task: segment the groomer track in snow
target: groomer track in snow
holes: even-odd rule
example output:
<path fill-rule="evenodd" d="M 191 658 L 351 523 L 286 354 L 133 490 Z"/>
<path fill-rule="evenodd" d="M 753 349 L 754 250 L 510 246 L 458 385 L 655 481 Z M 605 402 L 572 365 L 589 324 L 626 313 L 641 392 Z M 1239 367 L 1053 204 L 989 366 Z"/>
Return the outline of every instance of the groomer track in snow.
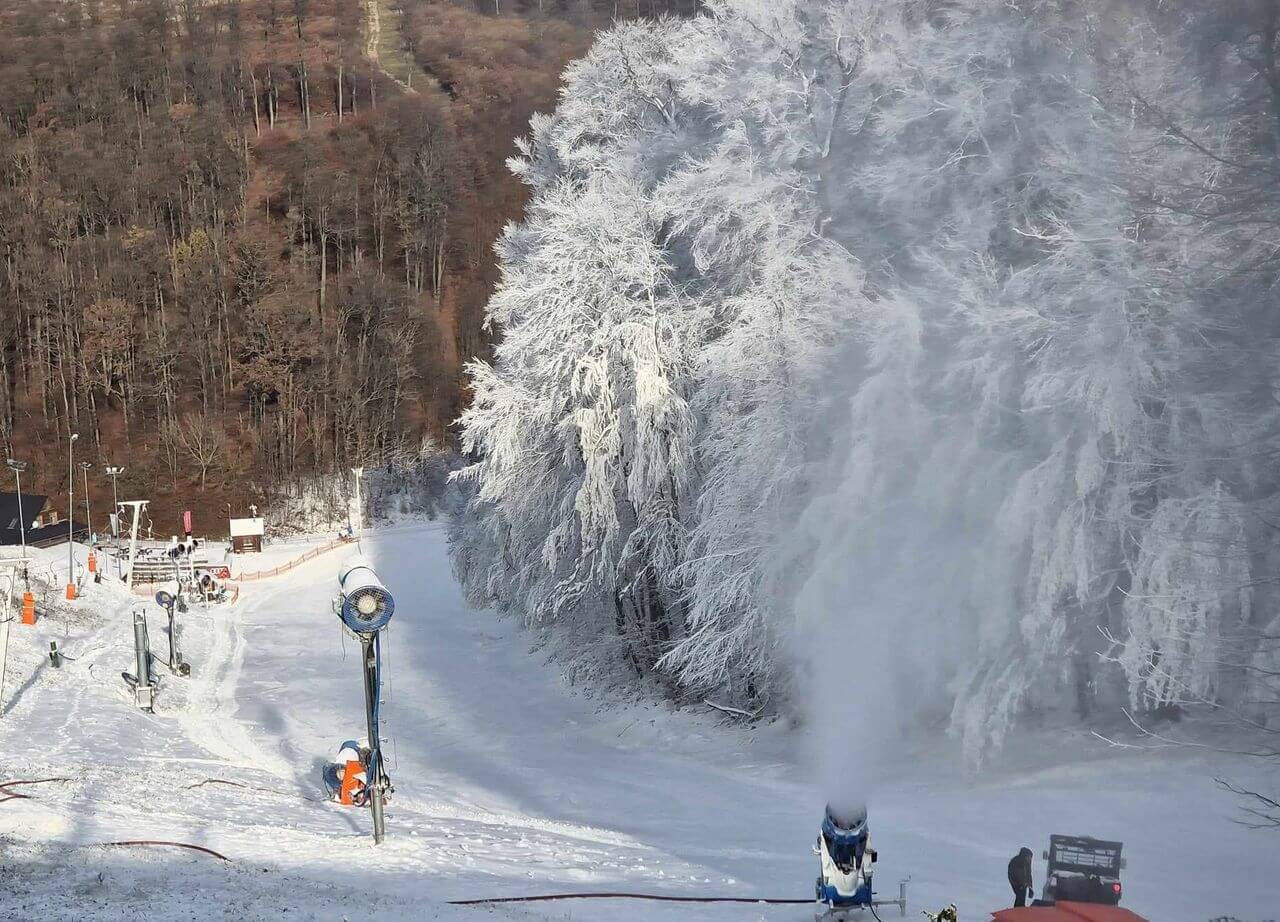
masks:
<path fill-rule="evenodd" d="M 138 602 L 106 586 L 92 587 L 69 616 L 15 631 L 0 742 L 0 781 L 66 778 L 66 782 L 9 788 L 32 796 L 0 802 L 0 918 L 132 918 L 136 913 L 187 918 L 340 917 L 372 908 L 379 919 L 503 918 L 811 920 L 813 906 L 591 901 L 450 906 L 455 901 L 580 892 L 806 900 L 813 889 L 815 817 L 823 805 L 796 761 L 798 731 L 772 726 L 752 731 L 723 725 L 716 714 L 675 714 L 662 705 L 607 705 L 567 687 L 514 625 L 466 608 L 448 568 L 442 525 L 375 531 L 362 547 L 396 598 L 397 614 L 385 637 L 384 751 L 396 783 L 383 846 L 372 845 L 368 812 L 326 802 L 319 771 L 339 738 L 362 735 L 364 716 L 356 644 L 344 638 L 331 608 L 339 559 L 332 554 L 246 588 L 236 605 L 187 613 L 183 641 L 192 677 L 163 676 L 153 716 L 135 709 L 118 675 L 132 660 L 129 611 Z M 910 875 L 911 913 L 956 901 L 966 922 L 1008 903 L 1003 864 L 1018 846 L 1066 827 L 1127 842 L 1126 902 L 1151 919 L 1197 921 L 1224 914 L 1264 919 L 1263 881 L 1276 861 L 1275 845 L 1229 822 L 1233 803 L 1215 794 L 1212 780 L 1224 764 L 1183 755 L 1116 754 L 1082 736 L 1063 749 L 1035 736 L 1013 741 L 1006 766 L 969 778 L 941 751 L 919 751 L 874 803 L 879 889 L 896 897 L 898 878 Z M 1191 840 L 1213 888 L 1186 888 L 1180 844 Z M 182 848 L 100 847 L 107 842 L 173 842 L 213 850 L 228 862 Z M 56 671 L 40 665 L 51 638 L 74 659 Z M 151 605 L 152 634 L 160 637 L 162 615 Z"/>

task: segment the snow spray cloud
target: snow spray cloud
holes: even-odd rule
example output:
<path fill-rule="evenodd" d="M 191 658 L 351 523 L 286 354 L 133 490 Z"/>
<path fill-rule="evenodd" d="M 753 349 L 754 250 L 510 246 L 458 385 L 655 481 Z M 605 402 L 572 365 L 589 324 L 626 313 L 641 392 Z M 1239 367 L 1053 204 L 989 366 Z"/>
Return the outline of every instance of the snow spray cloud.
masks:
<path fill-rule="evenodd" d="M 869 799 L 914 727 L 946 728 L 963 740 L 970 764 L 1003 739 L 1034 684 L 1063 671 L 1044 667 L 1065 648 L 1060 599 L 1087 597 L 1112 561 L 1096 524 L 1117 505 L 1101 490 L 1098 459 L 1113 420 L 1139 416 L 1114 370 L 1133 366 L 1131 327 L 1106 259 L 1087 247 L 1026 248 L 1026 228 L 1071 228 L 1062 239 L 1103 239 L 1122 224 L 1113 196 L 1080 179 L 1104 171 L 1107 148 L 1097 143 L 1087 73 L 1061 81 L 1074 25 L 1011 8 L 959 3 L 941 28 L 905 16 L 894 30 L 876 30 L 862 98 L 877 99 L 874 115 L 833 133 L 830 214 L 824 233 L 843 244 L 865 272 L 864 298 L 832 374 L 832 390 L 845 394 L 834 425 L 816 434 L 814 455 L 830 447 L 827 488 L 816 491 L 794 539 L 813 566 L 796 602 L 797 641 L 818 779 L 831 799 Z M 976 60 L 1005 62 L 978 80 L 950 79 Z M 982 153 L 956 160 L 976 135 L 983 139 Z M 1022 170 L 1038 163 L 1036 182 L 1027 187 Z M 898 86 L 886 96 L 870 75 Z M 941 78 L 918 82 L 916 68 Z M 1087 155 L 1089 170 L 1072 169 Z M 884 43 L 896 53 L 876 56 Z"/>
<path fill-rule="evenodd" d="M 839 567 L 837 561 L 824 561 L 799 596 L 809 654 L 803 665 L 802 686 L 807 704 L 807 741 L 811 763 L 816 766 L 816 781 L 827 802 L 838 810 L 848 810 L 870 801 L 892 755 L 900 714 L 897 700 L 891 692 L 896 667 L 891 612 L 850 584 L 850 571 Z"/>
<path fill-rule="evenodd" d="M 800 681 L 807 717 L 809 757 L 824 797 L 837 808 L 872 802 L 877 789 L 904 754 L 904 740 L 922 723 L 944 726 L 951 700 L 947 684 L 968 647 L 964 634 L 967 621 L 952 607 L 955 576 L 976 571 L 975 541 L 939 520 L 945 508 L 931 480 L 906 476 L 911 455 L 929 454 L 915 427 L 923 418 L 903 405 L 890 412 L 896 426 L 874 453 L 859 438 L 844 438 L 830 488 L 816 499 L 801 523 L 796 540 L 811 547 L 812 569 L 796 600 Z M 854 396 L 847 426 L 857 420 L 864 396 Z"/>

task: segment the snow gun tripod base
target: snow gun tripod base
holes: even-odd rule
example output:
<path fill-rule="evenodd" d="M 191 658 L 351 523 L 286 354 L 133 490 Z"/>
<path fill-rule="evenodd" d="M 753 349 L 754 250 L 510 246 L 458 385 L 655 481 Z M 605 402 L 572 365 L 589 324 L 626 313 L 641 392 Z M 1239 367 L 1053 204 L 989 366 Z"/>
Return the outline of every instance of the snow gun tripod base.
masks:
<path fill-rule="evenodd" d="M 815 914 L 815 922 L 859 922 L 864 919 L 867 911 L 883 907 L 898 907 L 899 915 L 905 917 L 907 910 L 907 898 L 906 894 L 907 880 L 901 880 L 899 884 L 899 897 L 895 899 L 878 899 L 870 898 L 865 901 L 848 903 L 843 905 L 834 905 L 828 902 L 819 901 Z"/>

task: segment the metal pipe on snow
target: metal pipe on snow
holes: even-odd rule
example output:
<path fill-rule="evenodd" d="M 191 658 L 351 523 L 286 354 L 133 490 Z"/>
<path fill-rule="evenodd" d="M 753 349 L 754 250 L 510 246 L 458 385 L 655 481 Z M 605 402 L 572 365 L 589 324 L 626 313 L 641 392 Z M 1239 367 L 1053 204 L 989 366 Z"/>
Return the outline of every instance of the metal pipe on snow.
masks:
<path fill-rule="evenodd" d="M 367 728 L 370 751 L 367 779 L 370 795 L 370 802 L 374 831 L 375 844 L 381 844 L 385 837 L 385 826 L 383 804 L 383 776 L 376 705 L 378 694 L 377 658 L 374 649 L 375 641 L 373 635 L 363 635 L 361 639 L 366 707 Z"/>
<path fill-rule="evenodd" d="M 134 611 L 133 620 L 135 647 L 136 676 L 139 686 L 150 686 L 149 663 L 149 647 L 145 614 L 139 611 Z"/>

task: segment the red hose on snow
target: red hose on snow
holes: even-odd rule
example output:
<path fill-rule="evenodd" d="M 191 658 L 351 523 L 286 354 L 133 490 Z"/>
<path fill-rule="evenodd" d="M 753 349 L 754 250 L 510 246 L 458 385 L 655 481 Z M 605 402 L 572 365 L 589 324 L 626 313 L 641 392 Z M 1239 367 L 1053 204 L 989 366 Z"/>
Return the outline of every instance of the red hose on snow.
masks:
<path fill-rule="evenodd" d="M 201 846 L 186 843 L 158 840 L 129 840 L 98 843 L 102 846 L 159 846 L 183 848 L 207 854 L 223 861 L 230 863 L 230 859 L 214 850 Z"/>
<path fill-rule="evenodd" d="M 15 799 L 31 799 L 31 795 L 11 791 L 9 788 L 27 785 L 32 785 L 55 782 L 66 782 L 70 779 L 62 778 L 47 778 L 43 779 L 7 781 L 0 783 L 0 794 L 7 795 L 0 799 L 0 803 Z"/>
<path fill-rule="evenodd" d="M 586 892 L 584 893 L 564 893 L 524 896 L 474 899 L 449 901 L 449 905 L 475 905 L 581 899 L 634 899 L 681 903 L 723 903 L 789 905 L 812 904 L 814 899 L 791 899 L 736 897 L 709 897 L 683 896 L 621 892 Z"/>

